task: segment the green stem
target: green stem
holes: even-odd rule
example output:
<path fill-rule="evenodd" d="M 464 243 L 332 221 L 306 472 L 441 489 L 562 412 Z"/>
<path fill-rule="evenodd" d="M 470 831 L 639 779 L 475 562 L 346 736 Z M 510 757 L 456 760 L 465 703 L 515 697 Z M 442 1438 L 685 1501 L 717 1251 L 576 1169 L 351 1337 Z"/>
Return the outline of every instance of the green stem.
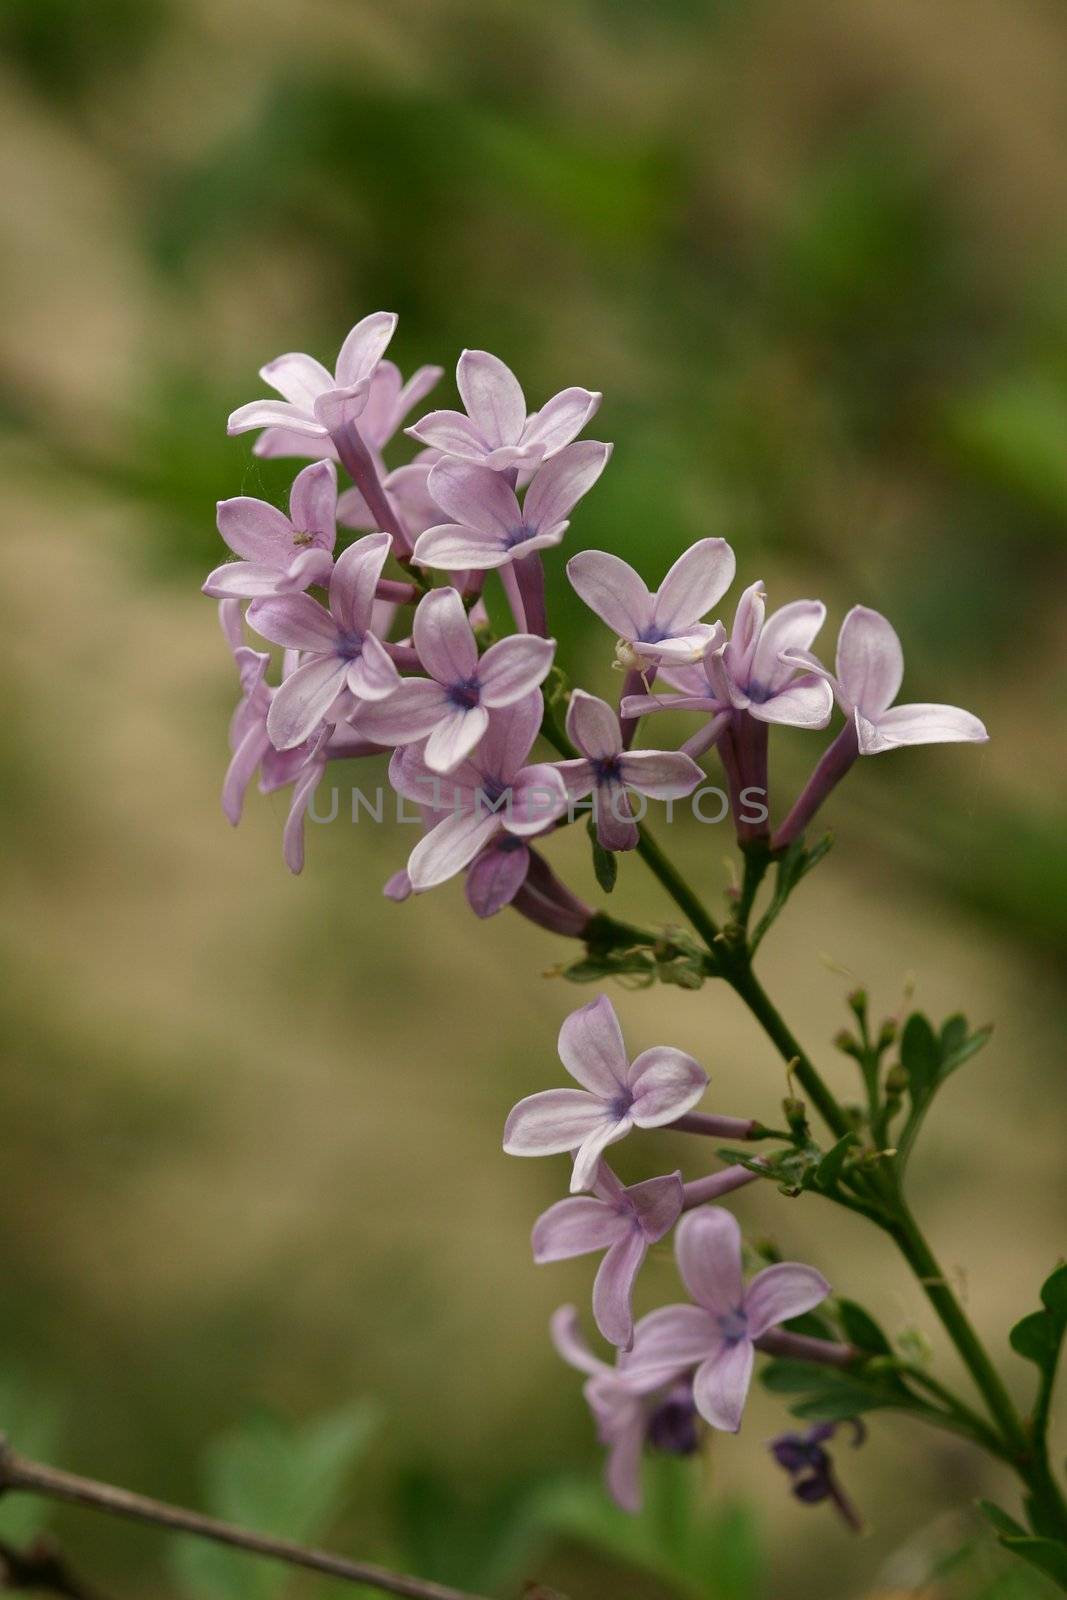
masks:
<path fill-rule="evenodd" d="M 718 958 L 720 929 L 644 825 L 640 825 L 637 852 L 686 916 L 705 944 L 717 967 L 720 963 Z"/>
<path fill-rule="evenodd" d="M 744 964 L 724 976 L 755 1017 L 790 1067 L 807 1096 L 838 1139 L 852 1130 L 852 1123 L 791 1031 L 750 967 Z"/>

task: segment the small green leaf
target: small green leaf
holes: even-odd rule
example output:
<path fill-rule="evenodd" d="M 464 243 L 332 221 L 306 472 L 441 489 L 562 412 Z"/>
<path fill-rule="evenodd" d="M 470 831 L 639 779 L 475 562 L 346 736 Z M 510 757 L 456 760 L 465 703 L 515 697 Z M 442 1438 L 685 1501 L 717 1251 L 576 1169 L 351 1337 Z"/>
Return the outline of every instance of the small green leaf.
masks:
<path fill-rule="evenodd" d="M 1021 1524 L 995 1504 L 987 1500 L 981 1499 L 976 1503 L 978 1509 L 986 1518 L 999 1534 L 1016 1537 L 1027 1537 L 1026 1530 Z"/>
<path fill-rule="evenodd" d="M 941 1053 L 939 1043 L 927 1018 L 921 1013 L 915 1012 L 907 1019 L 901 1036 L 900 1047 L 901 1061 L 909 1075 L 909 1092 L 914 1103 L 919 1104 L 932 1093 L 940 1073 Z"/>
<path fill-rule="evenodd" d="M 1045 1369 L 1055 1360 L 1062 1332 L 1057 1330 L 1055 1317 L 1043 1310 L 1029 1314 L 1014 1325 L 1010 1333 L 1010 1344 L 1017 1354 Z"/>
<path fill-rule="evenodd" d="M 1045 1282 L 1041 1290 L 1041 1298 L 1048 1311 L 1067 1322 L 1067 1262 L 1055 1269 Z"/>
<path fill-rule="evenodd" d="M 867 1311 L 850 1299 L 838 1298 L 837 1303 L 839 1321 L 848 1342 L 873 1355 L 893 1355 L 892 1348 L 887 1337 Z"/>
<path fill-rule="evenodd" d="M 943 1080 L 984 1047 L 992 1035 L 993 1030 L 991 1025 L 978 1029 L 972 1034 L 952 1044 L 951 1049 L 946 1048 L 944 1038 L 942 1040 L 942 1056 L 939 1076 Z"/>
<path fill-rule="evenodd" d="M 1000 1540 L 1003 1546 L 1023 1559 L 1057 1583 L 1062 1589 L 1067 1590 L 1067 1546 L 1056 1540 L 1039 1537 L 1004 1535 Z"/>
<path fill-rule="evenodd" d="M 823 1191 L 834 1189 L 840 1177 L 851 1146 L 857 1141 L 854 1133 L 848 1132 L 823 1156 L 814 1172 L 814 1184 Z"/>

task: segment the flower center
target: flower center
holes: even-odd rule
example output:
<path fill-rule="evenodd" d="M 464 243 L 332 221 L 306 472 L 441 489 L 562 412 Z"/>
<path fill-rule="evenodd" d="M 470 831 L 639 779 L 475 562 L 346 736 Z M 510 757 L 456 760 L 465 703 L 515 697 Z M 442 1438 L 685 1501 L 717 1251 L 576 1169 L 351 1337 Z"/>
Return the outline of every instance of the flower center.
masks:
<path fill-rule="evenodd" d="M 447 691 L 449 702 L 458 709 L 468 710 L 478 706 L 480 699 L 480 684 L 478 678 L 475 676 L 450 685 Z"/>
<path fill-rule="evenodd" d="M 615 783 L 620 781 L 620 762 L 618 757 L 594 758 L 592 764 L 597 785 L 601 786 Z"/>
<path fill-rule="evenodd" d="M 746 1314 L 743 1307 L 738 1307 L 730 1311 L 719 1315 L 718 1323 L 724 1337 L 728 1344 L 737 1344 L 747 1337 L 748 1324 Z"/>
<path fill-rule="evenodd" d="M 525 542 L 533 536 L 534 530 L 522 523 L 508 531 L 505 537 L 505 548 L 510 549 Z"/>
<path fill-rule="evenodd" d="M 364 635 L 356 629 L 346 631 L 339 631 L 335 648 L 335 653 L 343 660 L 350 661 L 358 659 L 361 655 Z"/>
<path fill-rule="evenodd" d="M 613 1098 L 609 1105 L 610 1114 L 615 1120 L 619 1121 L 628 1116 L 633 1104 L 633 1095 L 627 1090 L 623 1090 Z"/>

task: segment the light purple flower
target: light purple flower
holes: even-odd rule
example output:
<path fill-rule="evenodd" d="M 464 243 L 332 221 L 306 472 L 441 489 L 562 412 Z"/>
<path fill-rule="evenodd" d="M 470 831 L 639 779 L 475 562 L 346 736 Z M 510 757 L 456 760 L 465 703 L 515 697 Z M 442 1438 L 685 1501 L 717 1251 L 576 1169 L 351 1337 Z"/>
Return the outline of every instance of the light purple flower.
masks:
<path fill-rule="evenodd" d="M 272 699 L 267 726 L 272 741 L 279 750 L 288 750 L 312 735 L 345 688 L 357 701 L 382 699 L 394 692 L 401 680 L 396 667 L 372 628 L 376 586 L 391 546 L 389 534 L 371 534 L 351 545 L 336 562 L 329 584 L 329 611 L 305 593 L 255 600 L 249 608 L 248 621 L 265 639 L 302 652 L 301 665 L 285 680 Z"/>
<path fill-rule="evenodd" d="M 288 516 L 266 501 L 243 496 L 218 502 L 217 514 L 219 532 L 239 559 L 216 568 L 203 585 L 203 592 L 217 598 L 233 597 L 250 598 L 300 592 L 312 584 L 327 583 L 333 566 L 332 553 L 336 539 L 337 480 L 335 467 L 331 461 L 318 461 L 299 472 L 291 488 Z"/>
<path fill-rule="evenodd" d="M 529 695 L 543 680 L 552 663 L 556 642 L 525 633 L 498 640 L 479 660 L 477 641 L 457 590 L 443 587 L 425 595 L 414 614 L 413 638 L 420 661 L 432 677 L 405 679 L 383 704 L 366 707 L 359 717 L 360 730 L 379 742 L 403 745 L 426 739 L 423 757 L 431 772 L 450 773 L 473 752 L 487 732 L 490 710 L 505 707 Z"/>
<path fill-rule="evenodd" d="M 571 1014 L 562 1024 L 558 1044 L 561 1062 L 582 1088 L 548 1090 L 525 1098 L 512 1109 L 504 1130 L 504 1151 L 516 1156 L 542 1156 L 577 1150 L 569 1186 L 573 1194 L 591 1187 L 602 1151 L 624 1137 L 633 1127 L 650 1128 L 664 1126 L 694 1108 L 709 1083 L 705 1072 L 693 1058 L 671 1047 L 657 1046 L 643 1052 L 629 1063 L 619 1023 L 611 1001 L 604 995 Z"/>
<path fill-rule="evenodd" d="M 617 714 L 605 701 L 576 689 L 572 694 L 565 723 L 571 741 L 582 753 L 581 758 L 562 761 L 556 764 L 572 802 L 593 793 L 598 842 L 611 852 L 636 848 L 640 835 L 630 804 L 627 787 L 653 799 L 677 799 L 689 794 L 703 780 L 704 773 L 691 757 L 681 752 L 626 751 Z"/>
<path fill-rule="evenodd" d="M 527 416 L 526 400 L 518 380 L 505 363 L 486 351 L 464 350 L 457 365 L 457 384 L 467 414 L 452 410 L 433 411 L 405 431 L 415 439 L 450 456 L 486 466 L 493 471 L 533 467 L 557 454 L 573 440 L 599 408 L 602 395 L 582 388 L 570 388 L 555 395 L 540 411 Z"/>
<path fill-rule="evenodd" d="M 903 679 L 903 655 L 899 637 L 886 618 L 868 607 L 856 606 L 846 615 L 839 634 L 836 657 L 836 678 L 812 661 L 811 668 L 829 681 L 845 715 L 854 721 L 860 754 L 878 754 L 900 746 L 947 742 L 985 742 L 989 736 L 982 722 L 969 712 L 950 705 L 923 703 L 893 705 Z"/>
<path fill-rule="evenodd" d="M 417 804 L 445 814 L 414 847 L 407 868 L 414 893 L 424 892 L 462 871 L 487 845 L 504 831 L 526 839 L 544 831 L 566 808 L 566 794 L 557 772 L 550 764 L 525 764 L 540 729 L 543 707 L 540 691 L 535 691 L 517 702 L 489 714 L 489 728 L 474 753 L 446 778 L 430 769 L 419 746 L 411 745 L 397 751 L 390 765 L 390 781 L 397 793 Z"/>
<path fill-rule="evenodd" d="M 818 729 L 827 725 L 832 711 L 832 696 L 810 648 L 825 619 L 825 606 L 817 600 L 799 600 L 783 606 L 768 617 L 762 583 L 756 582 L 743 592 L 729 639 L 723 648 L 708 659 L 708 676 L 721 698 L 760 721 Z"/>
<path fill-rule="evenodd" d="M 499 568 L 541 549 L 559 544 L 566 533 L 570 511 L 599 478 L 611 454 L 611 445 L 592 441 L 571 443 L 535 471 L 521 504 L 504 477 L 489 468 L 456 459 L 443 459 L 432 468 L 428 481 L 431 494 L 451 521 L 427 529 L 417 540 L 413 557 L 420 565 L 452 571 Z"/>
<path fill-rule="evenodd" d="M 650 591 L 635 570 L 619 558 L 606 552 L 591 550 L 576 554 L 567 564 L 568 577 L 579 596 L 618 636 L 618 659 L 625 668 L 650 670 L 657 663 L 700 661 L 716 638 L 713 627 L 700 621 L 728 591 L 736 571 L 735 555 L 726 540 L 708 538 L 699 541 L 677 558 L 657 592 Z"/>
<path fill-rule="evenodd" d="M 631 1303 L 633 1286 L 650 1246 L 668 1234 L 681 1214 L 685 1197 L 680 1173 L 657 1177 L 625 1188 L 602 1158 L 592 1182 L 592 1193 L 559 1200 L 539 1217 L 531 1233 L 534 1261 L 543 1264 L 598 1251 L 606 1252 L 596 1275 L 593 1292 L 593 1314 L 603 1338 L 625 1350 L 633 1345 L 634 1326 Z"/>
<path fill-rule="evenodd" d="M 482 849 L 467 869 L 465 889 L 468 902 L 477 917 L 484 919 L 496 914 L 514 901 L 529 875 L 532 851 L 524 838 L 502 831 Z"/>
<path fill-rule="evenodd" d="M 608 1452 L 605 1470 L 606 1487 L 619 1507 L 636 1515 L 642 1504 L 640 1473 L 642 1453 L 652 1433 L 657 1412 L 676 1384 L 672 1378 L 665 1383 L 654 1374 L 650 1377 L 638 1371 L 633 1373 L 608 1365 L 592 1352 L 582 1332 L 576 1307 L 563 1305 L 553 1315 L 550 1325 L 551 1338 L 558 1353 L 569 1365 L 588 1376 L 582 1391 L 596 1424 L 599 1440 Z"/>
<path fill-rule="evenodd" d="M 351 329 L 340 350 L 334 375 L 311 356 L 297 352 L 281 355 L 259 370 L 261 378 L 284 397 L 281 401 L 261 400 L 244 405 L 232 413 L 227 424 L 228 433 L 235 434 L 260 428 L 281 428 L 326 443 L 333 434 L 362 415 L 368 404 L 372 379 L 396 328 L 397 315 L 378 311 L 366 317 Z"/>
<path fill-rule="evenodd" d="M 634 1350 L 620 1359 L 626 1374 L 635 1378 L 677 1376 L 695 1367 L 693 1386 L 697 1410 L 714 1428 L 738 1432 L 750 1383 L 757 1342 L 778 1325 L 811 1310 L 830 1294 L 830 1285 L 815 1269 L 796 1263 L 777 1263 L 759 1272 L 744 1286 L 740 1227 L 731 1212 L 719 1207 L 705 1207 L 685 1214 L 675 1233 L 676 1256 L 681 1276 L 695 1304 L 672 1305 L 650 1313 L 636 1325 Z"/>
<path fill-rule="evenodd" d="M 443 375 L 443 368 L 429 365 L 418 368 L 405 384 L 396 363 L 383 358 L 373 371 L 364 408 L 359 419 L 360 434 L 371 449 L 378 454 L 387 446 L 413 407 L 429 393 Z M 253 445 L 253 454 L 261 458 L 300 456 L 336 459 L 337 451 L 331 440 L 281 427 L 267 427 Z M 338 519 L 350 526 L 360 526 L 343 515 L 339 504 Z"/>

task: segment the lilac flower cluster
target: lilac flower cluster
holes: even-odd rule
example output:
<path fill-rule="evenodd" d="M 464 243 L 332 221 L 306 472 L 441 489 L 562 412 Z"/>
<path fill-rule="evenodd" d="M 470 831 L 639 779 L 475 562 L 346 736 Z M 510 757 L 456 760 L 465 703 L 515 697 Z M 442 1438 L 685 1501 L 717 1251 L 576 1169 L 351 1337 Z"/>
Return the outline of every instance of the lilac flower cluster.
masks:
<path fill-rule="evenodd" d="M 236 824 L 248 785 L 292 791 L 283 852 L 292 872 L 304 865 L 304 814 L 331 761 L 388 754 L 392 789 L 421 809 L 424 834 L 384 892 L 399 901 L 465 873 L 467 900 L 480 918 L 509 906 L 556 934 L 584 938 L 595 914 L 551 869 L 541 847 L 582 808 L 591 811 L 600 852 L 625 853 L 643 844 L 633 799 L 680 800 L 704 781 L 700 759 L 714 747 L 721 762 L 739 839 L 773 857 L 795 844 L 855 759 L 912 743 L 985 740 L 985 727 L 967 711 L 931 703 L 894 705 L 904 673 L 900 641 L 884 616 L 858 605 L 842 621 L 833 672 L 812 651 L 827 614 L 820 600 L 798 599 L 770 611 L 761 582 L 744 589 L 729 629 L 712 615 L 735 580 L 735 554 L 723 538 L 703 538 L 680 555 L 655 590 L 613 553 L 586 549 L 566 565 L 572 588 L 615 636 L 614 658 L 623 675 L 617 705 L 566 684 L 547 625 L 543 557 L 565 539 L 571 514 L 608 466 L 611 445 L 577 438 L 600 407 L 599 393 L 568 387 L 533 413 L 513 372 L 488 352 L 464 351 L 455 375 L 464 410 L 434 410 L 404 429 L 405 420 L 443 374 L 424 366 L 406 382 L 386 354 L 397 318 L 375 312 L 350 330 L 332 373 L 307 354 L 285 354 L 260 371 L 282 398 L 251 401 L 230 416 L 230 433 L 258 430 L 257 455 L 311 458 L 293 481 L 287 512 L 248 496 L 221 502 L 217 526 L 234 557 L 210 573 L 203 590 L 216 598 L 241 685 L 222 803 Z M 691 1056 L 661 1045 L 628 1060 L 613 1007 L 603 995 L 564 1021 L 558 1052 L 577 1087 L 549 1089 L 521 1101 L 508 1117 L 503 1146 L 512 1155 L 571 1155 L 571 1191 L 536 1222 L 532 1243 L 537 1262 L 603 1252 L 593 1291 L 593 1319 L 616 1354 L 613 1366 L 591 1353 L 571 1307 L 556 1314 L 552 1334 L 563 1357 L 586 1375 L 585 1394 L 609 1453 L 609 1484 L 620 1504 L 636 1509 L 643 1446 L 688 1452 L 703 1427 L 738 1430 L 757 1349 L 834 1363 L 852 1352 L 781 1328 L 825 1299 L 830 1286 L 812 1267 L 777 1262 L 743 1282 L 741 1233 L 732 1213 L 712 1203 L 760 1175 L 755 1162 L 684 1181 L 678 1171 L 624 1187 L 603 1153 L 631 1131 L 665 1128 L 746 1139 L 754 1124 L 695 1111 L 708 1079 Z M 769 823 L 769 727 L 823 730 L 837 703 L 845 721 L 778 826 Z M 632 1288 L 649 1248 L 673 1232 L 679 1273 L 691 1299 L 633 1321 Z M 698 719 L 681 749 L 636 748 L 640 723 L 670 709 Z M 493 638 L 482 590 L 496 572 L 515 630 Z M 387 471 L 383 454 L 402 427 L 419 447 L 413 461 Z M 824 1497 L 827 1470 L 817 1453 L 810 1458 L 809 1499 Z M 244 626 L 280 652 L 277 681 L 270 682 L 272 654 L 245 641 Z M 338 551 L 338 524 L 357 535 Z M 339 494 L 338 466 L 351 481 Z"/>

